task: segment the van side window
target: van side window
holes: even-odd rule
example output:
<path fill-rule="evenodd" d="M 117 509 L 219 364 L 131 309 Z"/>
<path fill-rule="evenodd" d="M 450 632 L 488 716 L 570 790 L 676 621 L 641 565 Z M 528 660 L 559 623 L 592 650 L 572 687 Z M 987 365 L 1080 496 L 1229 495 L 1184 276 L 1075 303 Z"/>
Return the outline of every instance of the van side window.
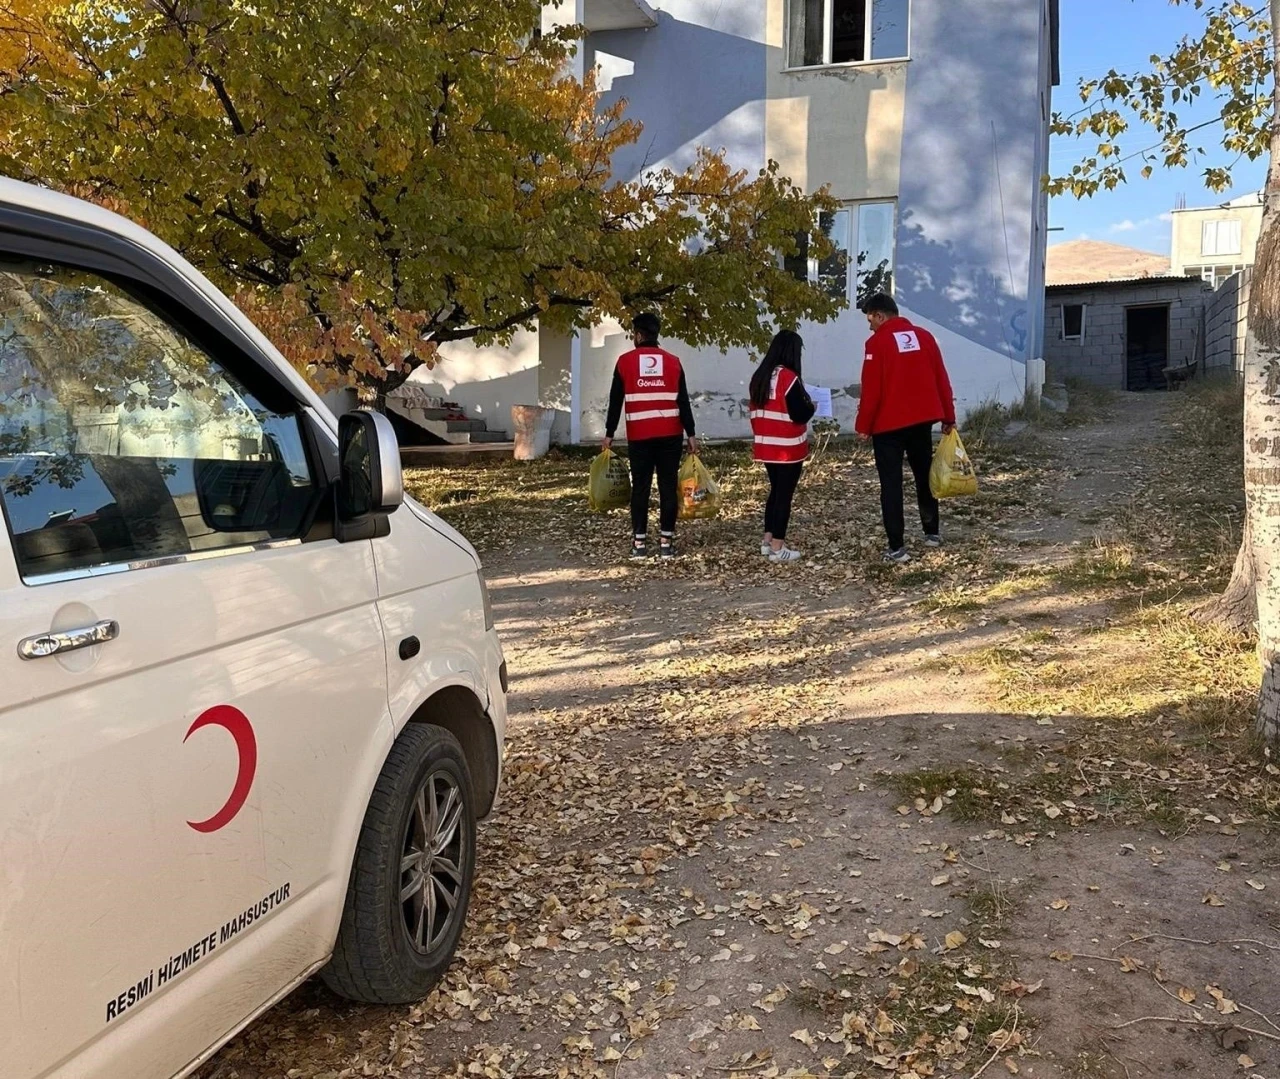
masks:
<path fill-rule="evenodd" d="M 298 408 L 274 412 L 179 327 L 124 287 L 87 271 L 33 261 L 0 258 L 0 495 L 21 574 L 28 580 L 111 564 L 158 560 L 301 536 L 320 492 L 308 460 Z"/>

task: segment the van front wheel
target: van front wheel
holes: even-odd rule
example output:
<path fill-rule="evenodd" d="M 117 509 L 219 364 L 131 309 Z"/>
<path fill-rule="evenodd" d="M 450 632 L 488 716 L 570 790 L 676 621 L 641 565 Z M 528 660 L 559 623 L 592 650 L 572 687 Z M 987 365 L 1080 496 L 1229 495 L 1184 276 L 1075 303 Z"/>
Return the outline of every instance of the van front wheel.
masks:
<path fill-rule="evenodd" d="M 397 739 L 374 789 L 362 826 L 335 951 L 322 976 L 329 987 L 347 999 L 383 1005 L 410 1003 L 424 998 L 440 979 L 452 959 L 463 930 L 474 873 L 476 834 L 472 787 L 463 751 L 452 734 L 438 726 L 410 725 Z"/>

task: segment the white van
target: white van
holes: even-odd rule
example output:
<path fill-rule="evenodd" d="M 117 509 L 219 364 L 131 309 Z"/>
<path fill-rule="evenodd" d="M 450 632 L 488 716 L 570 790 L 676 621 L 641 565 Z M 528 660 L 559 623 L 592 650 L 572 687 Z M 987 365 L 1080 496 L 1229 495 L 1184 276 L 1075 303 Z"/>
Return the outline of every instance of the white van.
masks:
<path fill-rule="evenodd" d="M 0 507 L 0 907 L 0 1073 L 4 1078 L 165 1079 L 189 1073 L 237 1031 L 317 970 L 342 995 L 384 1005 L 422 998 L 445 970 L 461 935 L 475 868 L 476 820 L 493 809 L 503 763 L 506 671 L 476 553 L 456 532 L 402 494 L 396 439 L 384 417 L 358 411 L 337 420 L 268 342 L 199 272 L 145 230 L 88 203 L 0 179 Z"/>

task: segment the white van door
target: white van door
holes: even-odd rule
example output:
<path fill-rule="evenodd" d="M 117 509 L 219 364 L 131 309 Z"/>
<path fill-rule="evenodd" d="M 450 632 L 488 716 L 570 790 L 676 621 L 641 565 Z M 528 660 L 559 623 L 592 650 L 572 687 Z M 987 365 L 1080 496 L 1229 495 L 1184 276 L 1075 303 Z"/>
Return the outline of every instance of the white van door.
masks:
<path fill-rule="evenodd" d="M 333 539 L 324 447 L 305 409 L 256 360 L 137 286 L 64 265 L 0 254 L 0 498 L 6 523 L 0 543 L 0 987 L 5 1079 L 61 1075 L 101 1079 L 160 1079 L 171 1075 L 323 962 L 334 940 L 365 795 L 392 741 L 372 544 Z"/>

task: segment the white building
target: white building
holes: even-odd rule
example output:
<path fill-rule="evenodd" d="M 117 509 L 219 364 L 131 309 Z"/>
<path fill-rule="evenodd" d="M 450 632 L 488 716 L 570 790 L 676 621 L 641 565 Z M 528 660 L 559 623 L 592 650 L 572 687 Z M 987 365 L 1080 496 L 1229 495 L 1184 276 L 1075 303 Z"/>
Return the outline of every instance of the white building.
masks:
<path fill-rule="evenodd" d="M 1217 288 L 1233 275 L 1253 265 L 1262 223 L 1263 206 L 1261 193 L 1252 193 L 1216 206 L 1174 210 L 1172 214 L 1171 271 L 1174 275 L 1198 277 Z"/>
<path fill-rule="evenodd" d="M 725 149 L 732 164 L 753 172 L 772 159 L 806 191 L 827 185 L 844 206 L 824 224 L 849 255 L 866 254 L 866 266 L 885 264 L 904 314 L 935 332 L 947 357 L 960 407 L 1021 398 L 1042 357 L 1047 203 L 1040 182 L 1047 169 L 1051 91 L 1057 80 L 1058 1 L 1038 0 L 567 0 L 549 20 L 583 23 L 589 32 L 576 63 L 600 68 L 605 104 L 625 97 L 629 115 L 645 125 L 640 141 L 614 160 L 615 177 L 628 181 L 651 167 L 684 168 L 702 146 Z M 608 323 L 572 339 L 537 330 L 522 332 L 508 348 L 447 347 L 438 366 L 415 377 L 431 392 L 459 403 L 495 430 L 509 429 L 512 404 L 540 404 L 558 410 L 557 436 L 576 443 L 601 437 L 614 359 L 630 345 L 623 326 Z M 744 351 L 691 350 L 667 341 L 684 358 L 701 435 L 738 438 L 749 431 L 745 402 L 753 358 Z M 866 322 L 853 308 L 831 323 L 799 327 L 806 340 L 806 381 L 833 388 L 835 414 L 847 431 L 856 408 Z M 858 273 L 830 277 L 831 286 L 854 298 Z M 796 271 L 818 280 L 822 267 L 797 260 Z"/>

